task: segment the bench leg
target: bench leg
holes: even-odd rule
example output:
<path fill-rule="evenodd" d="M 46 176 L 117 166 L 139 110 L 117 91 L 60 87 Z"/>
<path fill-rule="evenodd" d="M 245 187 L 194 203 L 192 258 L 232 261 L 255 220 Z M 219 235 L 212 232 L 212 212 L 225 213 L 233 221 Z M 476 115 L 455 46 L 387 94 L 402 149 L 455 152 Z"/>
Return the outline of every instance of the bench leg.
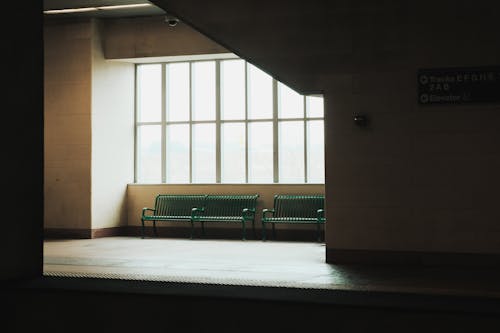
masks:
<path fill-rule="evenodd" d="M 254 239 L 257 239 L 256 235 L 255 226 L 255 222 L 256 221 L 252 220 L 252 225 L 253 235 Z"/>
<path fill-rule="evenodd" d="M 246 240 L 246 224 L 244 219 L 243 218 L 242 225 L 242 240 Z"/>
<path fill-rule="evenodd" d="M 321 241 L 320 232 L 320 225 L 319 223 L 315 224 L 317 225 L 317 241 L 319 242 Z"/>
<path fill-rule="evenodd" d="M 262 222 L 262 240 L 265 241 L 266 239 L 266 227 L 265 222 Z"/>
<path fill-rule="evenodd" d="M 201 222 L 202 230 L 202 236 L 205 237 L 205 229 L 204 222 Z"/>
<path fill-rule="evenodd" d="M 144 236 L 145 232 L 145 229 L 144 220 L 141 219 L 142 224 L 141 231 L 141 238 L 144 239 L 145 235 Z"/>
<path fill-rule="evenodd" d="M 192 220 L 190 222 L 191 226 L 190 235 L 190 239 L 193 239 L 193 234 L 194 224 Z"/>
<path fill-rule="evenodd" d="M 153 226 L 154 236 L 157 237 L 158 237 L 158 235 L 156 225 L 156 220 L 153 221 Z"/>
<path fill-rule="evenodd" d="M 276 240 L 275 224 L 276 223 L 272 223 L 272 231 L 273 239 Z"/>

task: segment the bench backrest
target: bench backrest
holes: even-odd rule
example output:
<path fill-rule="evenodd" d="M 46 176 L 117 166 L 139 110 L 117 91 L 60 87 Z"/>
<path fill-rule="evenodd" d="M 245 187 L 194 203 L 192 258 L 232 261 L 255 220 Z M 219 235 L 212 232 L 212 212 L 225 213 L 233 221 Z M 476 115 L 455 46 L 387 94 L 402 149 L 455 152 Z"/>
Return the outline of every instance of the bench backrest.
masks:
<path fill-rule="evenodd" d="M 324 195 L 320 194 L 304 195 L 293 195 L 279 194 L 274 196 L 274 217 L 302 217 L 317 218 L 317 209 L 324 209 Z"/>
<path fill-rule="evenodd" d="M 190 216 L 193 207 L 203 207 L 205 202 L 206 195 L 179 195 L 165 194 L 161 194 L 156 197 L 155 204 L 155 208 L 156 210 L 155 215 L 160 216 Z"/>
<path fill-rule="evenodd" d="M 205 211 L 203 215 L 208 216 L 242 216 L 242 212 L 244 208 L 256 209 L 258 194 L 252 195 L 207 195 L 205 203 Z"/>

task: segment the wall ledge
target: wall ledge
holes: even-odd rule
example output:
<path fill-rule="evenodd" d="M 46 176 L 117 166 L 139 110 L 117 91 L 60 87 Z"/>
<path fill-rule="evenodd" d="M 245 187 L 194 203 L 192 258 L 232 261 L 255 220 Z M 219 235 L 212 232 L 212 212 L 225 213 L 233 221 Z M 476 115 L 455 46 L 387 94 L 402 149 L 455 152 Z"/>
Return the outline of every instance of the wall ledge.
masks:
<path fill-rule="evenodd" d="M 142 237 L 142 231 L 140 226 L 123 226 L 121 227 L 94 229 L 76 229 L 46 228 L 44 231 L 44 239 L 85 239 L 109 237 Z M 273 239 L 270 231 L 267 239 L 274 241 L 291 241 L 312 242 L 316 242 L 316 232 L 315 225 L 308 229 L 282 229 L 276 228 L 276 239 Z M 223 226 L 213 226 L 206 226 L 206 233 L 205 237 L 201 237 L 200 228 L 195 228 L 194 237 L 200 239 L 220 239 L 237 240 L 241 239 L 241 227 L 235 225 Z M 158 238 L 175 238 L 186 239 L 190 237 L 190 226 L 162 226 L 157 224 Z M 261 240 L 261 232 L 256 226 L 256 233 L 254 237 L 251 226 L 247 226 L 247 239 Z M 154 237 L 154 231 L 152 226 L 145 226 L 145 237 L 150 238 Z M 324 232 L 322 229 L 320 236 L 324 239 Z"/>
<path fill-rule="evenodd" d="M 381 250 L 342 249 L 330 248 L 326 248 L 326 262 L 332 264 L 361 264 L 392 265 L 402 265 L 443 266 L 447 266 L 468 267 L 472 266 L 479 267 L 491 267 L 500 268 L 500 253 L 466 253 L 444 252 L 399 251 Z"/>

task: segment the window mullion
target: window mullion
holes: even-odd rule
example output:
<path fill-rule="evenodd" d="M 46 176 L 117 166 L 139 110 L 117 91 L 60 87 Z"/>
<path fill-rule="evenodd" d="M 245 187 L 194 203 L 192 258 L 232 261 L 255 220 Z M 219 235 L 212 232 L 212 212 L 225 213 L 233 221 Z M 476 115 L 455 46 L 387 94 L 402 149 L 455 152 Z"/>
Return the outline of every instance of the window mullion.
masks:
<path fill-rule="evenodd" d="M 167 150 L 166 139 L 167 134 L 166 131 L 166 117 L 167 109 L 166 111 L 167 106 L 166 99 L 167 101 L 166 90 L 167 70 L 168 66 L 166 64 L 162 64 L 162 68 L 161 85 L 162 92 L 161 94 L 162 98 L 161 103 L 161 182 L 166 184 L 166 169 L 167 165 L 166 156 L 166 148 Z"/>
<path fill-rule="evenodd" d="M 244 117 L 245 121 L 245 183 L 249 183 L 249 169 L 248 162 L 249 164 L 248 158 L 249 154 L 248 153 L 248 142 L 249 138 L 248 123 L 249 125 L 248 116 L 248 75 L 247 73 L 248 69 L 248 65 L 246 61 L 244 61 L 244 83 L 245 97 L 244 95 L 245 100 L 244 103 L 245 113 Z"/>
<path fill-rule="evenodd" d="M 304 138 L 303 142 L 304 148 L 304 183 L 308 183 L 308 172 L 307 153 L 307 127 L 306 114 L 307 110 L 306 109 L 306 98 L 307 97 L 303 96 L 303 116 Z"/>
<path fill-rule="evenodd" d="M 278 138 L 279 140 L 278 131 L 278 86 L 277 81 L 273 78 L 272 83 L 273 94 L 272 92 L 273 100 L 273 183 L 279 183 L 279 149 Z"/>
<path fill-rule="evenodd" d="M 215 122 L 216 132 L 216 183 L 221 183 L 221 123 L 221 100 L 220 95 L 221 91 L 220 86 L 220 62 L 218 59 L 215 63 L 216 67 L 216 80 L 215 84 L 216 104 L 216 118 Z"/>
<path fill-rule="evenodd" d="M 140 86 L 139 86 L 137 81 L 138 71 L 138 67 L 136 63 L 135 67 L 134 84 L 135 97 L 134 95 L 134 121 L 136 125 L 134 128 L 134 179 L 134 183 L 137 183 L 138 163 L 137 164 L 138 154 L 138 148 L 139 146 L 137 140 L 138 142 L 138 99 Z"/>
<path fill-rule="evenodd" d="M 193 88 L 192 71 L 192 62 L 189 62 L 189 183 L 192 183 L 192 147 L 193 139 L 192 141 L 193 133 L 192 115 L 193 107 L 192 96 L 193 96 L 192 92 Z"/>

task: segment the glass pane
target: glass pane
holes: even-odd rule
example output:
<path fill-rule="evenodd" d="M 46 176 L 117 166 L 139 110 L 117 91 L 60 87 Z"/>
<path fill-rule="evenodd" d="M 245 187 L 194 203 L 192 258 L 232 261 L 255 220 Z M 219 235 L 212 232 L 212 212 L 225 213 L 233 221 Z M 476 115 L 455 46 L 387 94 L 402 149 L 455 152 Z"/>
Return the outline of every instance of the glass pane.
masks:
<path fill-rule="evenodd" d="M 166 92 L 167 114 L 167 121 L 185 121 L 189 120 L 190 89 L 189 68 L 189 63 L 174 63 L 166 65 Z"/>
<path fill-rule="evenodd" d="M 323 120 L 316 120 L 312 121 L 307 121 L 307 165 L 308 183 L 324 183 L 324 163 L 324 124 Z"/>
<path fill-rule="evenodd" d="M 166 129 L 166 137 L 167 141 L 166 150 L 166 181 L 169 183 L 189 183 L 189 128 L 189 124 L 178 124 L 176 125 L 168 125 Z"/>
<path fill-rule="evenodd" d="M 225 120 L 244 119 L 245 117 L 245 65 L 243 60 L 228 60 L 224 61 L 221 61 L 221 119 Z"/>
<path fill-rule="evenodd" d="M 303 96 L 299 94 L 293 90 L 282 83 L 278 83 L 278 118 L 300 118 L 304 117 L 303 110 Z"/>
<path fill-rule="evenodd" d="M 216 147 L 215 124 L 193 124 L 192 161 L 192 183 L 215 183 L 216 177 L 216 160 L 215 162 L 216 154 Z"/>
<path fill-rule="evenodd" d="M 267 74 L 256 67 L 248 63 L 248 115 L 249 119 L 271 119 L 273 111 L 273 98 L 272 77 Z"/>
<path fill-rule="evenodd" d="M 279 143 L 279 183 L 303 183 L 305 174 L 304 171 L 304 121 L 284 121 L 279 123 Z"/>
<path fill-rule="evenodd" d="M 273 127 L 272 122 L 254 122 L 248 124 L 248 183 L 273 183 Z"/>
<path fill-rule="evenodd" d="M 222 125 L 221 134 L 221 182 L 226 183 L 245 183 L 245 123 L 227 123 Z"/>
<path fill-rule="evenodd" d="M 309 96 L 306 97 L 307 117 L 323 117 L 324 115 L 324 102 L 323 97 Z"/>
<path fill-rule="evenodd" d="M 152 122 L 161 121 L 161 103 L 162 98 L 161 93 L 161 65 L 157 64 L 150 64 L 146 65 L 139 65 L 137 68 L 137 90 L 138 122 Z"/>
<path fill-rule="evenodd" d="M 193 120 L 215 120 L 215 62 L 213 61 L 194 62 L 192 66 L 192 71 L 193 88 L 192 92 Z"/>
<path fill-rule="evenodd" d="M 161 183 L 161 125 L 145 125 L 138 127 L 137 136 L 137 182 L 142 183 Z"/>

